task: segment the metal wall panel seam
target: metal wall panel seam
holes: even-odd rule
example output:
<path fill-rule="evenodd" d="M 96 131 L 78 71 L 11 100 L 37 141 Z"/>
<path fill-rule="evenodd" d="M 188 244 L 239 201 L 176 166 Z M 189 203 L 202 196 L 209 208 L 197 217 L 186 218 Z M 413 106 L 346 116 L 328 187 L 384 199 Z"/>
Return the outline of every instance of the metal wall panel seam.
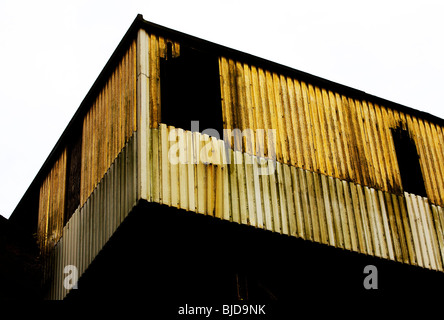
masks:
<path fill-rule="evenodd" d="M 358 232 L 357 227 L 357 222 L 355 219 L 355 215 L 354 208 L 352 202 L 352 195 L 350 187 L 351 184 L 345 181 L 338 181 L 341 185 L 338 189 L 343 197 L 345 205 L 345 211 L 347 215 L 348 219 L 348 230 L 350 234 L 350 245 L 352 250 L 358 252 L 362 252 L 362 248 L 360 251 L 360 242 L 359 237 L 357 233 Z"/>
<path fill-rule="evenodd" d="M 361 253 L 367 254 L 370 252 L 367 248 L 366 239 L 364 234 L 364 230 L 362 222 L 360 206 L 359 205 L 359 201 L 357 189 L 357 185 L 353 183 L 347 185 L 350 189 L 350 203 L 353 209 L 354 221 L 355 221 L 356 231 L 358 241 L 359 251 Z"/>
<path fill-rule="evenodd" d="M 277 187 L 277 201 L 278 211 L 280 211 L 279 218 L 281 227 L 279 231 L 283 234 L 288 234 L 288 218 L 287 201 L 285 191 L 284 180 L 285 182 L 284 170 L 285 164 L 280 164 L 276 163 L 276 173 L 277 179 L 276 183 Z"/>
<path fill-rule="evenodd" d="M 206 166 L 207 160 L 204 152 L 199 152 L 203 150 L 204 142 L 201 138 L 201 135 L 197 132 L 194 133 L 194 138 L 196 149 L 195 149 L 197 161 L 196 170 L 195 169 L 196 175 L 195 174 L 196 181 L 197 199 L 197 212 L 199 213 L 206 214 L 206 201 L 207 183 L 207 179 Z M 238 179 L 235 180 L 238 181 Z"/>
<path fill-rule="evenodd" d="M 268 165 L 269 173 L 267 176 L 269 179 L 270 196 L 271 202 L 271 220 L 272 222 L 270 226 L 271 230 L 269 231 L 274 231 L 278 233 L 282 233 L 281 219 L 280 214 L 280 210 L 278 196 L 278 188 L 277 181 L 276 177 L 279 170 L 281 170 L 277 168 L 281 165 L 277 162 L 273 164 L 272 160 L 268 160 Z M 270 169 L 275 165 L 275 170 Z"/>
<path fill-rule="evenodd" d="M 259 164 L 260 158 L 252 156 L 254 157 L 251 158 L 253 163 L 252 165 L 253 185 L 253 186 L 255 202 L 256 225 L 258 228 L 263 229 L 264 227 L 264 218 L 263 207 L 264 207 L 262 194 L 261 190 L 261 177 L 259 174 Z"/>
<path fill-rule="evenodd" d="M 293 192 L 295 212 L 295 226 L 294 233 L 292 230 L 292 235 L 300 237 L 303 239 L 306 239 L 304 220 L 304 215 L 301 196 L 301 185 L 299 179 L 299 174 L 300 170 L 294 167 L 290 167 L 292 176 L 293 189 L 292 187 Z"/>
<path fill-rule="evenodd" d="M 63 285 L 62 278 L 63 280 L 63 273 L 64 269 L 67 264 L 67 259 L 68 249 L 67 251 L 68 243 L 68 238 L 64 238 L 62 242 L 62 259 L 60 279 L 59 285 L 61 288 L 61 296 L 62 300 L 63 298 L 66 294 L 66 289 Z"/>
<path fill-rule="evenodd" d="M 115 232 L 120 224 L 121 201 L 120 192 L 121 176 L 121 157 L 118 157 L 115 162 L 115 171 L 114 173 L 115 177 L 114 184 L 115 206 L 115 215 L 113 221 L 114 219 L 114 230 Z"/>
<path fill-rule="evenodd" d="M 366 245 L 367 251 L 368 254 L 372 255 L 376 254 L 375 253 L 372 236 L 367 209 L 366 203 L 366 199 L 364 195 L 365 191 L 364 187 L 360 185 L 356 185 L 357 189 L 356 187 L 358 198 L 358 202 L 360 210 L 359 209 L 359 214 L 361 218 L 362 227 L 364 239 Z"/>
<path fill-rule="evenodd" d="M 128 214 L 130 210 L 130 185 L 131 179 L 130 181 L 131 164 L 132 144 L 132 140 L 128 140 L 125 149 L 125 172 L 124 176 L 125 176 L 124 184 L 125 204 L 123 213 L 122 218 L 122 222 L 124 221 Z"/>
<path fill-rule="evenodd" d="M 413 223 L 410 222 L 409 217 L 407 199 L 403 196 L 396 196 L 399 204 L 401 216 L 402 218 L 404 231 L 406 236 L 406 240 L 410 260 L 412 265 L 419 265 L 418 254 L 416 253 L 417 247 L 416 249 L 416 244 L 414 240 L 415 230 Z M 419 254 L 420 257 L 420 251 Z"/>
<path fill-rule="evenodd" d="M 180 199 L 179 188 L 179 172 L 178 163 L 172 163 L 170 156 L 171 149 L 174 144 L 178 143 L 178 138 L 177 129 L 169 125 L 167 132 L 168 132 L 168 154 L 167 159 L 169 164 L 169 168 L 171 193 L 171 206 L 178 208 Z M 174 138 L 174 140 L 171 139 Z"/>
<path fill-rule="evenodd" d="M 421 247 L 419 243 L 419 234 L 417 225 L 416 220 L 415 212 L 413 208 L 413 205 L 412 200 L 409 194 L 408 193 L 404 193 L 404 197 L 406 201 L 407 207 L 407 213 L 409 218 L 410 226 L 412 230 L 412 235 L 413 243 L 415 248 L 416 258 L 418 262 L 418 265 L 424 267 L 425 265 L 423 258 L 423 255 Z"/>
<path fill-rule="evenodd" d="M 165 124 L 159 124 L 159 132 L 160 162 L 160 173 L 161 196 L 160 203 L 170 205 L 169 182 L 168 159 L 168 147 L 167 128 Z"/>
<path fill-rule="evenodd" d="M 314 183 L 315 200 L 317 208 L 317 211 L 315 211 L 315 215 L 316 213 L 319 225 L 320 238 L 320 242 L 324 244 L 329 244 L 331 239 L 329 237 L 327 222 L 326 210 L 324 202 L 321 184 L 321 175 L 312 172 L 311 175 Z"/>
<path fill-rule="evenodd" d="M 139 152 L 139 146 L 138 141 L 139 137 L 135 134 L 133 138 L 133 149 L 131 165 L 132 167 L 132 171 L 131 182 L 132 180 L 131 189 L 131 203 L 130 207 L 131 209 L 136 206 L 138 199 L 140 198 L 138 185 L 140 184 L 140 180 L 138 174 L 138 166 L 140 165 L 138 161 L 137 160 Z"/>
<path fill-rule="evenodd" d="M 159 162 L 160 153 L 159 150 L 160 150 L 159 145 L 159 130 L 157 129 L 151 129 L 152 135 L 152 151 L 153 149 L 152 166 L 153 169 L 152 174 L 152 180 L 153 178 L 152 187 L 153 185 L 152 191 L 153 195 L 152 196 L 154 202 L 161 203 L 161 199 L 160 195 L 161 189 L 160 182 L 160 178 L 161 174 Z"/>
<path fill-rule="evenodd" d="M 104 193 L 103 200 L 103 207 L 104 205 L 103 211 L 104 215 L 103 228 L 104 228 L 103 233 L 103 243 L 107 243 L 110 237 L 109 221 L 110 221 L 109 217 L 110 215 L 109 210 L 110 212 L 109 199 L 110 193 L 109 189 L 110 175 L 110 168 L 108 168 L 103 180 L 104 185 L 103 186 Z"/>
<path fill-rule="evenodd" d="M 419 212 L 418 210 L 419 217 L 421 221 L 422 227 L 424 231 L 424 243 L 429 260 L 429 268 L 437 270 L 436 269 L 436 265 L 433 247 L 429 226 L 426 215 L 425 206 L 429 204 L 428 203 L 427 199 L 419 196 L 417 196 L 418 206 Z"/>
<path fill-rule="evenodd" d="M 388 195 L 391 197 L 394 216 L 395 214 L 396 223 L 395 223 L 401 249 L 402 257 L 402 262 L 407 263 L 414 260 L 410 260 L 413 255 L 409 252 L 411 252 L 410 247 L 410 234 L 408 230 L 409 229 L 405 229 L 401 206 L 399 202 L 399 197 L 393 194 Z"/>
<path fill-rule="evenodd" d="M 369 226 L 369 232 L 366 234 L 369 236 L 372 247 L 375 255 L 379 257 L 383 257 L 383 252 L 382 245 L 380 237 L 378 230 L 377 213 L 371 193 L 371 191 L 367 186 L 362 187 L 364 193 L 366 212 L 362 212 L 363 215 L 365 215 L 366 220 L 363 219 L 364 226 Z"/>
<path fill-rule="evenodd" d="M 97 186 L 96 192 L 98 193 L 96 201 L 97 203 L 97 225 L 96 244 L 96 252 L 95 257 L 100 252 L 103 242 L 102 244 L 103 226 L 103 179 L 102 179 Z"/>
<path fill-rule="evenodd" d="M 188 183 L 188 208 L 191 212 L 196 210 L 195 198 L 194 194 L 195 186 L 195 175 L 194 154 L 193 133 L 189 131 L 186 131 L 187 159 L 187 165 L 188 175 L 187 179 Z"/>
<path fill-rule="evenodd" d="M 304 233 L 307 240 L 315 241 L 313 224 L 312 217 L 312 209 L 310 209 L 310 201 L 309 192 L 310 189 L 307 183 L 307 178 L 306 174 L 309 170 L 297 169 L 298 175 L 299 177 L 298 182 L 299 180 L 301 190 L 302 214 L 304 218 Z"/>
<path fill-rule="evenodd" d="M 310 219 L 312 226 L 313 241 L 317 242 L 321 242 L 321 238 L 319 232 L 319 221 L 318 214 L 317 205 L 315 197 L 315 190 L 314 186 L 313 175 L 311 171 L 304 171 L 303 173 L 305 174 L 307 187 L 308 191 L 307 193 L 309 202 L 308 208 L 307 209 L 311 216 L 311 219 Z"/>
<path fill-rule="evenodd" d="M 435 264 L 435 270 L 443 271 L 442 265 L 441 256 L 440 257 L 439 246 L 437 236 L 437 228 L 435 225 L 430 205 L 427 198 L 425 198 L 424 201 L 425 215 L 425 219 L 428 225 L 428 228 L 430 232 L 431 242 L 432 248 L 432 252 Z"/>
<path fill-rule="evenodd" d="M 223 160 L 223 153 L 224 151 L 221 144 L 222 140 L 219 140 L 213 137 L 213 147 L 215 148 L 216 152 L 217 164 L 215 169 L 216 171 L 216 187 L 215 191 L 216 203 L 215 216 L 220 219 L 222 219 L 224 214 L 224 177 L 223 175 L 226 164 Z"/>
<path fill-rule="evenodd" d="M 53 253 L 52 257 L 51 257 L 54 262 L 54 272 L 51 276 L 49 280 L 50 282 L 50 291 L 44 296 L 49 299 L 54 300 L 58 298 L 57 296 L 58 288 L 57 286 L 58 282 L 57 282 L 59 274 L 59 242 L 58 242 L 55 247 Z"/>
<path fill-rule="evenodd" d="M 97 254 L 98 235 L 99 231 L 98 221 L 99 216 L 98 212 L 99 208 L 99 201 L 98 185 L 96 185 L 92 194 L 93 198 L 92 199 L 92 212 L 91 210 L 92 218 L 92 234 L 91 239 L 92 243 L 91 244 L 92 248 L 91 255 L 91 262 L 92 262 Z"/>
<path fill-rule="evenodd" d="M 66 244 L 65 248 L 66 252 L 64 267 L 71 265 L 72 265 L 72 246 L 73 242 L 72 235 L 72 220 L 71 220 L 67 222 L 66 237 Z M 64 296 L 69 293 L 69 289 L 65 287 L 65 291 Z"/>
<path fill-rule="evenodd" d="M 93 261 L 96 254 L 96 246 L 97 224 L 96 219 L 97 221 L 97 206 L 98 202 L 96 199 L 98 194 L 94 191 L 98 189 L 95 187 L 93 192 L 91 195 L 91 209 L 90 213 L 91 217 L 91 224 L 90 233 L 91 231 L 90 240 L 90 264 Z"/>
<path fill-rule="evenodd" d="M 228 176 L 230 185 L 231 205 L 231 221 L 238 222 L 238 224 L 240 220 L 239 205 L 239 199 L 237 183 L 237 178 L 236 180 L 237 173 L 237 169 L 235 163 L 234 165 L 235 157 L 235 153 L 232 148 L 229 148 L 228 153 L 229 151 L 229 159 L 230 159 L 228 167 L 228 171 L 229 175 Z"/>
<path fill-rule="evenodd" d="M 188 199 L 189 199 L 188 192 L 188 170 L 186 162 L 184 162 L 187 158 L 187 154 L 189 151 L 187 147 L 185 137 L 185 133 L 183 129 L 177 129 L 178 137 L 178 142 L 179 172 L 179 206 L 185 210 L 189 210 Z"/>
<path fill-rule="evenodd" d="M 430 259 L 426 242 L 426 233 L 422 219 L 419 204 L 420 206 L 420 202 L 416 195 L 409 194 L 411 200 L 413 212 L 412 213 L 414 217 L 414 221 L 416 224 L 417 229 L 418 233 L 419 247 L 420 245 L 423 261 L 424 262 L 423 266 L 427 268 L 430 268 L 431 264 L 430 263 Z"/>
<path fill-rule="evenodd" d="M 93 226 L 93 206 L 92 208 L 94 198 L 93 194 L 88 198 L 87 202 L 88 222 L 88 229 L 87 254 L 87 263 L 88 267 L 90 266 L 92 259 L 92 252 L 93 236 L 92 238 L 93 232 L 92 228 Z"/>
<path fill-rule="evenodd" d="M 385 232 L 383 219 L 382 214 L 383 207 L 382 207 L 377 194 L 377 190 L 373 188 L 369 188 L 373 207 L 373 212 L 368 214 L 372 214 L 374 216 L 376 231 L 380 248 L 381 254 L 383 258 L 389 259 L 389 255 L 388 251 L 389 251 L 387 243 L 387 235 Z"/>
<path fill-rule="evenodd" d="M 122 223 L 125 209 L 126 209 L 126 149 L 127 151 L 126 147 L 121 154 L 119 158 L 120 158 L 120 168 L 119 166 L 120 179 L 118 188 L 120 201 L 119 212 L 117 228 Z"/>
<path fill-rule="evenodd" d="M 333 229 L 333 233 L 335 241 L 336 246 L 340 248 L 346 248 L 345 239 L 346 239 L 345 234 L 344 227 L 347 228 L 346 219 L 345 220 L 341 218 L 341 212 L 346 215 L 345 211 L 340 211 L 339 206 L 340 205 L 339 196 L 336 183 L 337 179 L 330 177 L 326 177 L 327 181 L 325 188 L 329 199 L 328 200 L 330 203 L 330 212 L 332 213 L 333 225 L 332 224 Z"/>
<path fill-rule="evenodd" d="M 391 244 L 393 248 L 394 260 L 400 262 L 404 262 L 404 253 L 401 246 L 401 242 L 405 242 L 405 239 L 401 233 L 400 234 L 399 228 L 402 224 L 398 218 L 395 212 L 394 206 L 392 202 L 392 198 L 390 193 L 381 191 L 379 196 L 385 198 L 380 202 L 384 201 L 385 207 L 384 207 L 386 219 L 388 219 L 388 223 L 390 230 L 390 238 Z"/>
<path fill-rule="evenodd" d="M 390 222 L 390 218 L 387 213 L 387 206 L 386 199 L 384 196 L 384 192 L 380 190 L 374 190 L 375 193 L 377 193 L 377 201 L 379 201 L 379 205 L 380 211 L 382 218 L 382 228 L 381 232 L 384 238 L 385 242 L 387 246 L 388 253 L 388 257 L 392 260 L 397 261 L 394 250 L 393 242 L 393 238 L 392 230 Z"/>
<path fill-rule="evenodd" d="M 326 175 L 320 175 L 321 180 L 322 196 L 324 200 L 324 212 L 326 221 L 328 240 L 328 244 L 332 246 L 336 246 L 340 248 L 344 246 L 342 244 L 340 241 L 340 235 L 341 231 L 339 226 L 339 222 L 334 221 L 335 218 L 332 206 L 332 200 L 330 197 L 329 183 Z"/>
<path fill-rule="evenodd" d="M 249 154 L 244 154 L 243 157 L 243 164 L 242 164 L 244 171 L 245 188 L 246 198 L 247 214 L 248 212 L 247 221 L 248 225 L 252 226 L 257 227 L 257 216 L 256 218 L 257 210 L 255 204 L 255 196 L 253 170 L 253 166 L 254 156 Z"/>
<path fill-rule="evenodd" d="M 294 198 L 293 189 L 294 189 L 293 182 L 293 176 L 291 170 L 292 166 L 286 165 L 283 167 L 284 179 L 285 183 L 283 187 L 285 191 L 285 195 L 286 203 L 283 204 L 287 206 L 287 225 L 288 225 L 286 234 L 290 236 L 296 236 L 296 232 L 297 228 L 296 223 L 296 214 L 294 202 Z"/>

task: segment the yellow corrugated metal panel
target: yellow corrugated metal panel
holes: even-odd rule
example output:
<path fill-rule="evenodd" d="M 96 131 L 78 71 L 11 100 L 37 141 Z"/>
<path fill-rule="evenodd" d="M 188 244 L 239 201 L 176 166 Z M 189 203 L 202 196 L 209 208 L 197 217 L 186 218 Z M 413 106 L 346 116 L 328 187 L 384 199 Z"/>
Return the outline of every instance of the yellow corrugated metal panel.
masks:
<path fill-rule="evenodd" d="M 90 107 L 83 120 L 80 189 L 80 205 L 84 210 L 97 212 L 105 209 L 98 203 L 105 200 L 90 200 L 89 195 L 98 193 L 102 196 L 102 191 L 93 191 L 127 142 L 136 130 L 136 80 L 137 76 L 136 72 L 137 60 L 136 40 L 129 47 Z M 52 253 L 55 243 L 61 238 L 64 219 L 67 150 L 66 149 L 42 184 L 40 192 L 38 233 L 45 257 Z M 85 258 L 91 259 L 105 242 L 105 238 L 101 230 L 94 230 L 93 226 L 103 226 L 103 230 L 107 230 L 102 220 L 103 214 L 92 216 L 82 217 L 82 228 L 90 228 L 81 234 L 88 236 L 79 252 L 85 252 Z M 73 248 L 60 247 L 51 254 L 59 259 L 71 259 L 76 253 Z M 49 259 L 44 266 L 49 269 L 44 274 L 48 276 L 55 266 L 53 265 L 54 259 Z M 74 239 L 64 239 L 65 244 L 73 243 Z M 126 193 L 121 200 L 124 204 L 127 199 Z M 115 227 L 121 220 L 121 216 L 113 226 Z M 75 237 L 71 232 L 65 231 L 71 237 Z M 130 167 L 135 169 L 135 163 Z M 97 239 L 92 236 L 97 233 Z M 120 191 L 115 191 L 117 196 Z M 137 190 L 131 190 L 132 194 Z"/>
<path fill-rule="evenodd" d="M 277 160 L 280 162 L 377 189 L 402 194 L 403 190 L 392 137 L 390 129 L 400 126 L 408 130 L 414 138 L 418 151 L 428 197 L 432 203 L 444 206 L 444 160 L 442 128 L 425 120 L 377 105 L 369 101 L 353 99 L 307 83 L 223 57 L 219 58 L 224 129 L 252 129 L 252 135 L 243 136 L 241 149 L 230 141 L 232 149 L 258 155 L 262 151 L 267 158 L 272 154 L 271 145 L 266 142 L 263 146 L 253 139 L 255 129 L 275 129 L 277 134 L 276 152 Z"/>
<path fill-rule="evenodd" d="M 78 208 L 64 227 L 59 240 L 52 251 L 51 259 L 47 259 L 46 263 L 52 267 L 47 271 L 50 278 L 48 299 L 62 299 L 70 292 L 64 286 L 64 280 L 67 275 L 64 272 L 64 268 L 69 265 L 75 266 L 78 270 L 78 277 L 82 276 L 88 267 L 120 224 L 126 217 L 138 200 L 137 190 L 137 146 L 136 135 L 133 135 L 125 145 L 83 206 Z"/>
<path fill-rule="evenodd" d="M 429 199 L 409 194 L 397 195 L 278 162 L 266 160 L 270 170 L 268 175 L 258 175 L 260 157 L 227 148 L 224 142 L 196 132 L 190 132 L 160 123 L 159 129 L 151 129 L 149 168 L 153 193 L 142 197 L 164 204 L 227 220 L 358 252 L 427 268 L 443 271 L 443 242 L 441 207 L 430 205 Z M 231 159 L 230 164 L 225 161 Z"/>
<path fill-rule="evenodd" d="M 60 238 L 62 233 L 65 204 L 66 172 L 66 149 L 65 149 L 53 166 L 40 188 L 39 205 L 39 210 L 37 232 L 38 241 L 42 255 L 46 258 L 50 253 L 51 249 Z"/>
<path fill-rule="evenodd" d="M 418 118 L 366 101 L 357 100 L 308 83 L 223 57 L 219 59 L 224 129 L 254 130 L 235 141 L 221 141 L 202 134 L 169 127 L 161 122 L 160 91 L 160 58 L 166 58 L 167 43 L 171 41 L 173 57 L 180 54 L 180 44 L 158 36 L 145 34 L 138 36 L 148 51 L 143 67 L 140 60 L 142 50 L 133 42 L 83 119 L 81 187 L 81 203 L 62 231 L 66 169 L 66 150 L 41 186 L 39 210 L 39 235 L 45 237 L 42 243 L 54 245 L 59 240 L 46 266 L 47 273 L 54 269 L 51 297 L 61 299 L 68 293 L 63 287 L 63 267 L 68 264 L 76 265 L 82 274 L 129 212 L 139 196 L 148 200 L 230 221 L 362 253 L 442 271 L 444 255 L 443 215 L 444 139 L 443 128 Z M 403 193 L 395 149 L 390 129 L 400 126 L 408 129 L 417 146 L 428 198 Z M 139 145 L 135 142 L 137 125 L 144 122 L 140 117 L 143 108 L 147 119 L 144 131 L 138 132 Z M 265 129 L 264 144 L 254 140 L 259 129 Z M 259 175 L 264 161 L 270 173 Z M 144 152 L 145 160 L 136 157 L 139 146 Z M 144 91 L 145 105 L 139 106 L 143 99 L 135 95 Z M 139 76 L 146 76 L 145 81 L 136 86 Z M 276 130 L 275 142 L 268 129 Z M 184 161 L 171 162 L 175 155 Z M 138 169 L 136 164 L 145 164 L 143 170 Z M 147 188 L 140 188 L 142 179 Z M 275 153 L 277 161 L 270 160 Z"/>
<path fill-rule="evenodd" d="M 136 129 L 136 50 L 136 40 L 131 45 L 99 94 L 84 118 L 83 122 L 82 147 L 81 192 L 80 205 L 83 205 L 112 162 Z"/>

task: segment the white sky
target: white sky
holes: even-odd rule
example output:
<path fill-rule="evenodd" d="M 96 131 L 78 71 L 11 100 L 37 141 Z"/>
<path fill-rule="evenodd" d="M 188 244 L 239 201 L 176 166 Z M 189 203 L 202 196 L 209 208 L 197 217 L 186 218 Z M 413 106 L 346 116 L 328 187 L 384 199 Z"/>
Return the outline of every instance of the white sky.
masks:
<path fill-rule="evenodd" d="M 34 1 L 0 0 L 0 109 L 0 214 L 9 217 L 35 176 L 93 83 L 137 14 L 141 12 L 146 20 L 220 44 L 265 58 L 366 92 L 444 118 L 443 98 L 444 80 L 444 1 L 280 1 L 244 1 L 240 0 L 210 1 L 136 0 L 116 1 Z"/>

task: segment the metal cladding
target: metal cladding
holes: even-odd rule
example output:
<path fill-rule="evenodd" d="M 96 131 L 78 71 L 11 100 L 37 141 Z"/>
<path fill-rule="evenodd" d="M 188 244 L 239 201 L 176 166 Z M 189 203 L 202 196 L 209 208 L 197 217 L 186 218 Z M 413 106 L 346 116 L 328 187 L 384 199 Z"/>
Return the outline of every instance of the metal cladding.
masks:
<path fill-rule="evenodd" d="M 136 204 L 137 198 L 137 170 L 136 165 L 137 153 L 137 146 L 136 135 L 130 138 L 88 198 L 84 205 L 78 208 L 63 228 L 62 235 L 50 252 L 50 257 L 46 259 L 45 278 L 50 289 L 47 294 L 47 299 L 63 299 L 70 291 L 63 285 L 66 274 L 64 270 L 66 266 L 73 266 L 77 268 L 79 277 L 83 274 L 117 228 Z"/>
<path fill-rule="evenodd" d="M 136 129 L 136 42 L 133 41 L 117 66 L 83 119 L 82 144 L 81 194 L 80 201 L 81 205 L 85 202 L 98 182 L 100 180 L 120 151 Z"/>
<path fill-rule="evenodd" d="M 149 133 L 151 146 L 149 163 L 150 191 L 145 197 L 151 201 L 267 230 L 366 254 L 436 270 L 443 271 L 444 245 L 442 232 L 444 225 L 443 208 L 429 203 L 428 199 L 407 193 L 399 195 L 342 180 L 307 170 L 261 158 L 228 148 L 223 141 L 204 135 L 160 124 L 159 129 L 151 129 Z M 264 162 L 270 174 L 258 174 Z M 176 152 L 183 161 L 170 161 Z"/>
<path fill-rule="evenodd" d="M 379 105 L 371 101 L 351 98 L 333 91 L 287 76 L 266 70 L 260 67 L 221 57 L 220 62 L 221 84 L 225 128 L 252 129 L 253 133 L 257 129 L 277 129 L 277 142 L 276 147 L 277 161 L 369 187 L 402 195 L 403 190 L 391 130 L 400 127 L 408 130 L 417 147 L 428 199 L 434 204 L 444 206 L 444 136 L 442 127 L 426 120 Z M 262 149 L 268 154 L 267 145 L 259 145 L 247 136 L 243 144 L 243 151 L 254 155 Z"/>
<path fill-rule="evenodd" d="M 190 41 L 197 46 L 198 40 L 150 24 L 138 18 L 113 57 L 115 64 L 102 73 L 101 85 L 89 97 L 89 104 L 76 116 L 81 128 L 80 199 L 75 213 L 66 213 L 67 172 L 70 160 L 68 144 L 61 143 L 39 180 L 38 237 L 45 262 L 45 281 L 49 288 L 48 299 L 63 299 L 68 292 L 63 283 L 65 265 L 76 265 L 80 277 L 137 202 L 142 199 L 323 244 L 434 270 L 444 271 L 444 138 L 443 121 L 409 109 L 380 104 L 381 100 L 362 93 L 356 94 L 337 85 L 284 68 L 257 59 L 243 60 L 244 54 L 235 55 L 233 50 L 211 45 L 211 53 L 216 55 L 219 68 L 223 128 L 229 130 L 239 129 L 243 135 L 221 139 L 175 127 L 162 121 L 161 80 L 160 59 L 179 57 Z M 403 185 L 393 131 L 398 129 L 406 131 L 415 145 L 426 194 L 421 195 L 408 192 Z M 261 131 L 264 139 L 256 139 Z"/>

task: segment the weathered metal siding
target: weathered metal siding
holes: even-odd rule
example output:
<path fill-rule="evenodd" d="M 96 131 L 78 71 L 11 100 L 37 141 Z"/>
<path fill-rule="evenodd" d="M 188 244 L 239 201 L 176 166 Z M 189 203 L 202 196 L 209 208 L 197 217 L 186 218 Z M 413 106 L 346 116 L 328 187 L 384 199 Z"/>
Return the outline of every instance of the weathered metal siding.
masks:
<path fill-rule="evenodd" d="M 60 239 L 51 252 L 52 256 L 48 259 L 49 265 L 48 276 L 50 277 L 48 299 L 62 299 L 70 292 L 64 286 L 64 279 L 68 276 L 64 272 L 65 267 L 71 265 L 77 267 L 79 278 L 83 274 L 117 228 L 136 204 L 138 199 L 137 190 L 137 139 L 135 134 L 126 144 L 84 204 L 78 208 L 64 227 L 60 235 Z"/>
<path fill-rule="evenodd" d="M 132 44 L 83 120 L 82 151 L 81 204 L 63 228 L 64 180 L 66 176 L 66 150 L 40 188 L 39 236 L 47 239 L 48 230 L 58 230 L 49 248 L 53 248 L 46 275 L 52 277 L 49 298 L 61 299 L 66 296 L 63 268 L 67 265 L 78 266 L 80 277 L 109 238 L 140 198 L 218 218 L 366 254 L 432 269 L 443 271 L 444 251 L 444 207 L 435 204 L 442 204 L 442 179 L 444 171 L 444 135 L 441 126 L 365 101 L 358 101 L 309 84 L 224 58 L 220 58 L 220 69 L 224 128 L 277 129 L 276 161 L 266 158 L 274 146 L 265 139 L 265 144 L 250 143 L 246 135 L 242 149 L 234 150 L 229 143 L 202 134 L 174 128 L 160 122 L 160 58 L 166 56 L 166 39 L 139 30 L 137 42 Z M 410 130 L 421 157 L 420 161 L 429 198 L 403 193 L 390 128 L 400 125 Z M 179 44 L 172 42 L 173 55 L 181 54 Z M 262 174 L 265 166 L 269 174 Z"/>
<path fill-rule="evenodd" d="M 148 102 L 146 134 L 141 133 L 146 163 L 142 162 L 144 191 L 142 197 L 152 201 L 204 214 L 362 253 L 442 271 L 443 252 L 442 207 L 434 205 L 442 203 L 443 143 L 443 129 L 437 125 L 368 101 L 361 101 L 253 66 L 222 57 L 219 59 L 224 129 L 252 129 L 251 135 L 242 136 L 242 148 L 237 148 L 230 140 L 226 142 L 162 124 L 160 114 L 160 57 L 165 57 L 166 44 L 169 40 L 144 33 L 139 39 L 148 53 L 139 73 L 151 75 L 145 79 L 147 88 L 142 95 Z M 391 129 L 399 126 L 408 130 L 416 143 L 429 199 L 403 192 Z M 274 163 L 277 169 L 269 175 L 258 175 L 260 168 L 256 163 L 269 156 L 276 151 L 276 161 L 266 160 L 270 166 Z M 276 129 L 276 146 L 266 136 L 263 144 L 254 140 L 256 129 Z M 429 180 L 433 171 L 437 172 L 436 178 Z M 242 160 L 242 164 L 235 164 L 233 159 Z M 256 165 L 246 164 L 252 160 Z M 433 162 L 434 157 L 441 160 Z"/>
<path fill-rule="evenodd" d="M 443 237 L 443 208 L 429 204 L 429 199 L 409 194 L 397 195 L 278 162 L 267 160 L 271 175 L 259 175 L 261 159 L 253 155 L 225 148 L 224 142 L 204 135 L 160 124 L 159 129 L 151 129 L 149 134 L 151 146 L 148 171 L 153 192 L 143 197 L 152 201 L 240 223 L 345 249 L 427 268 L 443 271 L 444 246 Z M 232 163 L 227 164 L 228 157 Z"/>
<path fill-rule="evenodd" d="M 63 223 L 65 204 L 66 172 L 66 148 L 56 162 L 46 178 L 43 182 L 40 188 L 38 225 L 37 234 L 37 238 L 41 253 L 43 257 L 47 257 L 57 241 L 59 240 L 62 235 Z"/>
<path fill-rule="evenodd" d="M 80 203 L 79 207 L 85 208 L 89 213 L 88 205 L 90 197 L 100 181 L 118 155 L 135 132 L 137 127 L 136 118 L 136 76 L 137 54 L 136 41 L 133 41 L 101 90 L 84 117 L 83 120 L 81 146 Z M 65 207 L 67 167 L 67 152 L 66 147 L 60 158 L 55 164 L 40 188 L 39 218 L 38 227 L 38 237 L 42 254 L 46 257 L 51 254 L 57 241 L 62 238 L 64 224 L 72 220 L 64 221 Z M 51 268 L 54 261 L 47 259 L 44 264 L 46 269 Z M 120 191 L 116 191 L 115 197 L 120 197 Z M 51 275 L 45 270 L 45 279 Z"/>
<path fill-rule="evenodd" d="M 403 190 L 393 141 L 390 129 L 400 126 L 409 131 L 417 146 L 428 197 L 432 203 L 444 206 L 444 151 L 443 128 L 427 121 L 363 100 L 354 99 L 308 83 L 221 56 L 219 63 L 220 67 L 224 128 L 231 129 L 252 129 L 254 134 L 256 129 L 277 129 L 276 157 L 279 162 L 382 190 L 402 194 Z M 263 146 L 254 141 L 253 136 L 243 137 L 243 152 L 259 155 L 262 151 L 268 157 L 270 147 L 267 143 Z"/>
<path fill-rule="evenodd" d="M 136 40 L 129 47 L 127 52 L 123 56 L 121 61 L 111 75 L 84 118 L 83 122 L 82 145 L 81 193 L 80 201 L 80 205 L 84 204 L 87 199 L 112 162 L 136 129 Z"/>

